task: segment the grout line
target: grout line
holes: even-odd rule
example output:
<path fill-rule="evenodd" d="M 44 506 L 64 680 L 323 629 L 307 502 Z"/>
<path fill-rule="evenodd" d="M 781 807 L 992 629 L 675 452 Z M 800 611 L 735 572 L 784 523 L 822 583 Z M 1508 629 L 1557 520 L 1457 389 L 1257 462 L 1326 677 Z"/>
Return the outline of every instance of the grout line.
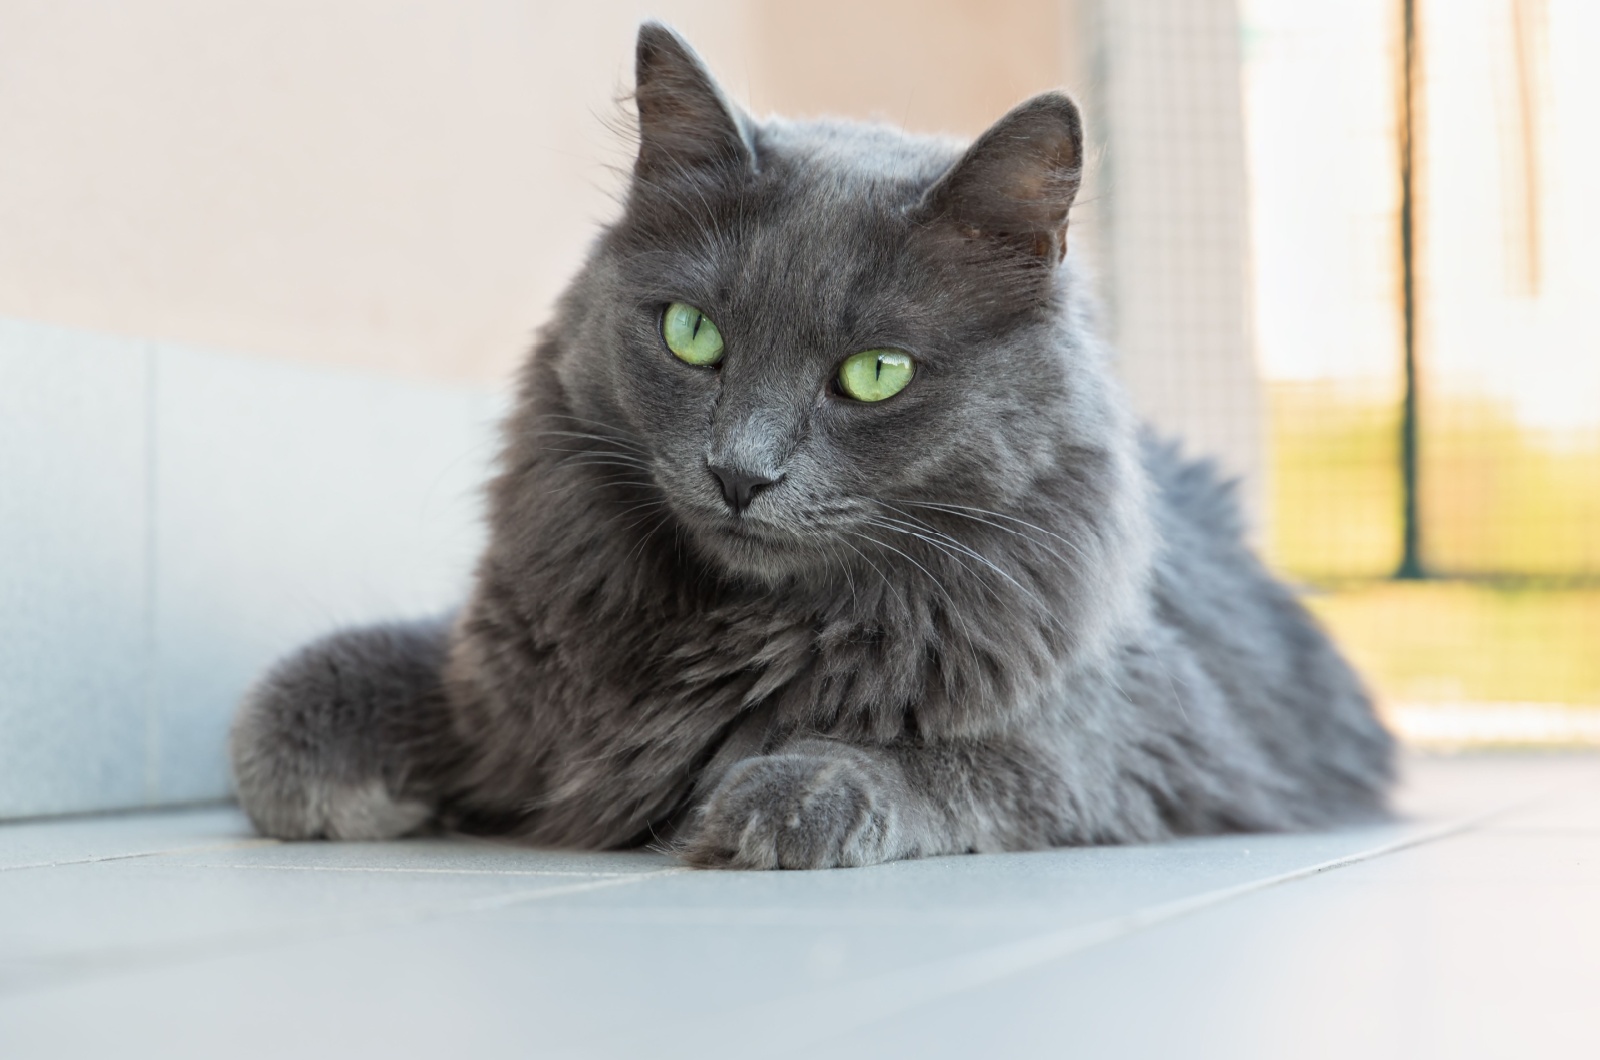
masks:
<path fill-rule="evenodd" d="M 796 1010 L 829 1012 L 827 1027 L 815 1024 L 815 1033 L 797 1035 L 787 1051 L 796 1051 L 930 1003 L 1007 979 L 1156 926 L 1261 891 L 1299 881 L 1454 836 L 1481 826 L 1484 822 L 1537 801 L 1540 795 L 1420 831 L 1396 840 L 1302 868 L 1160 904 L 1130 913 L 1008 944 L 990 947 L 801 995 L 765 1002 L 725 1014 L 720 1025 L 727 1034 L 756 1033 Z"/>
<path fill-rule="evenodd" d="M 40 960 L 29 969 L 9 972 L 0 964 L 0 997 L 41 989 L 74 985 L 88 978 L 237 955 L 245 950 L 323 941 L 369 931 L 409 927 L 457 915 L 492 911 L 549 899 L 639 883 L 651 879 L 697 871 L 690 868 L 674 868 L 482 897 L 468 901 L 433 904 L 349 918 L 330 918 L 288 924 L 277 930 L 245 932 L 167 946 L 133 947 L 127 949 L 73 954 Z"/>
<path fill-rule="evenodd" d="M 186 868 L 310 872 L 465 875 L 474 876 L 615 878 L 654 875 L 664 870 L 655 869 L 634 872 L 539 869 L 520 870 L 506 869 L 430 868 L 269 864 L 209 863 L 187 863 Z"/>
<path fill-rule="evenodd" d="M 552 897 L 559 897 L 640 882 L 649 879 L 691 873 L 697 870 L 684 867 L 674 867 L 647 872 L 614 877 L 531 891 L 514 892 L 503 895 L 488 896 L 442 910 L 441 913 L 486 911 L 504 908 Z M 427 916 L 418 919 L 433 919 Z"/>
<path fill-rule="evenodd" d="M 214 810 L 237 810 L 237 803 L 232 795 L 167 801 L 159 805 L 124 805 L 66 811 L 11 816 L 0 818 L 0 835 L 6 834 L 4 830 L 16 826 L 28 826 L 168 817 Z"/>
<path fill-rule="evenodd" d="M 281 844 L 281 840 L 266 838 L 255 838 L 221 842 L 99 856 L 15 865 L 0 866 L 0 872 L 71 866 L 208 851 L 250 849 Z"/>

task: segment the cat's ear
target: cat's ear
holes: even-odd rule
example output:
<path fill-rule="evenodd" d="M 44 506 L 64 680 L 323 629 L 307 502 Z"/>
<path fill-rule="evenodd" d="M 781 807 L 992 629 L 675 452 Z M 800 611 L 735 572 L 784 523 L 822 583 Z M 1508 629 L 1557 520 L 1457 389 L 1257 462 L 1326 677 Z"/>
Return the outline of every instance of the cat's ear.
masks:
<path fill-rule="evenodd" d="M 634 173 L 640 180 L 655 181 L 712 169 L 747 174 L 755 169 L 748 118 L 728 101 L 693 49 L 671 29 L 657 22 L 644 22 L 639 29 L 636 53 L 636 91 L 640 144 Z"/>
<path fill-rule="evenodd" d="M 1068 212 L 1079 189 L 1082 174 L 1083 138 L 1078 107 L 1064 94 L 1053 92 L 1036 96 L 1012 110 L 976 140 L 962 158 L 927 192 L 917 209 L 925 222 L 949 224 L 967 238 L 1000 240 L 1053 263 L 1065 256 Z"/>

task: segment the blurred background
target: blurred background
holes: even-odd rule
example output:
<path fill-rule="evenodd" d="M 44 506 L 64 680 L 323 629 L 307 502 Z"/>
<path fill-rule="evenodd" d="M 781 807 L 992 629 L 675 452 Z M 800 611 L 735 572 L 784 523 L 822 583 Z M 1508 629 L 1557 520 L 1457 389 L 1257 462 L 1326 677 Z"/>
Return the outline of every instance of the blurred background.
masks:
<path fill-rule="evenodd" d="M 506 382 L 614 201 L 625 166 L 633 30 L 643 16 L 669 20 L 700 49 L 731 95 L 757 114 L 839 115 L 970 137 L 1028 94 L 1064 85 L 1085 103 L 1094 154 L 1071 245 L 1094 260 L 1123 374 L 1144 414 L 1238 476 L 1259 546 L 1328 622 L 1369 676 L 1391 721 L 1418 746 L 1600 743 L 1600 316 L 1600 207 L 1586 187 L 1600 160 L 1591 116 L 1600 99 L 1600 5 L 1583 0 L 667 0 L 562 4 L 520 0 L 52 0 L 0 1 L 0 650 L 0 816 L 218 797 L 228 785 L 220 749 L 234 699 L 273 654 L 336 622 L 446 606 L 459 596 L 477 542 L 474 508 Z"/>
<path fill-rule="evenodd" d="M 1600 275 L 1592 248 L 1600 215 L 1586 188 L 1600 159 L 1591 130 L 1600 74 L 1586 57 L 1600 41 L 1600 5 L 1570 0 L 1365 0 L 1327 7 L 1290 0 L 1248 0 L 1242 7 L 1256 361 L 1267 408 L 1268 486 L 1267 554 L 1278 567 L 1316 590 L 1311 600 L 1371 676 L 1402 731 L 1419 741 L 1595 741 L 1597 715 L 1565 708 L 1600 705 L 1600 325 L 1592 311 Z"/>

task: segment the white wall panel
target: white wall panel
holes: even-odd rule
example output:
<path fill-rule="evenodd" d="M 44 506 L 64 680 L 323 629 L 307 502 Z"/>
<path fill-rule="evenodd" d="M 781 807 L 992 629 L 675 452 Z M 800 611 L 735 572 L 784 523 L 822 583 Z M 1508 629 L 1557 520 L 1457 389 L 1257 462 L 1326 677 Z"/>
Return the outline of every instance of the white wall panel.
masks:
<path fill-rule="evenodd" d="M 149 471 L 148 354 L 145 345 L 0 320 L 0 815 L 19 816 L 138 804 L 147 792 Z"/>
<path fill-rule="evenodd" d="M 493 454 L 494 399 L 488 389 L 421 385 L 353 373 L 241 358 L 0 321 L 0 818 L 226 797 L 225 731 L 241 692 L 270 661 L 312 636 L 351 623 L 443 611 L 461 600 L 481 538 L 478 497 Z"/>

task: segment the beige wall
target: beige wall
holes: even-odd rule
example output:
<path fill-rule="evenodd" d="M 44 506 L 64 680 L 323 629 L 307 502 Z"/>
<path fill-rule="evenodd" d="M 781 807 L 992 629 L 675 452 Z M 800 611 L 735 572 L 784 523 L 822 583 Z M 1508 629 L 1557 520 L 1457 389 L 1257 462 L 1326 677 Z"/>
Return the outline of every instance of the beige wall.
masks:
<path fill-rule="evenodd" d="M 0 315 L 285 358 L 443 380 L 501 380 L 517 362 L 600 222 L 612 215 L 619 168 L 630 163 L 620 96 L 631 87 L 632 33 L 646 15 L 672 21 L 700 48 L 732 94 L 758 111 L 882 118 L 918 130 L 974 134 L 1023 97 L 1065 84 L 1086 100 L 1096 166 L 1074 221 L 1074 247 L 1098 257 L 1127 377 L 1143 412 L 1245 476 L 1252 508 L 1260 510 L 1261 426 L 1249 332 L 1245 191 L 1236 0 L 657 0 L 561 4 L 498 0 L 0 0 Z"/>
<path fill-rule="evenodd" d="M 47 0 L 0 1 L 0 314 L 267 355 L 445 379 L 496 379 L 515 364 L 599 222 L 613 213 L 614 166 L 628 163 L 627 149 L 608 125 L 622 114 L 614 100 L 630 86 L 632 31 L 646 14 L 673 22 L 702 50 L 734 95 L 763 111 L 881 116 L 918 129 L 974 133 L 1016 101 L 1061 81 L 1061 30 L 1056 0 L 893 0 L 887 3 L 684 0 L 555 4 L 507 0 Z"/>

